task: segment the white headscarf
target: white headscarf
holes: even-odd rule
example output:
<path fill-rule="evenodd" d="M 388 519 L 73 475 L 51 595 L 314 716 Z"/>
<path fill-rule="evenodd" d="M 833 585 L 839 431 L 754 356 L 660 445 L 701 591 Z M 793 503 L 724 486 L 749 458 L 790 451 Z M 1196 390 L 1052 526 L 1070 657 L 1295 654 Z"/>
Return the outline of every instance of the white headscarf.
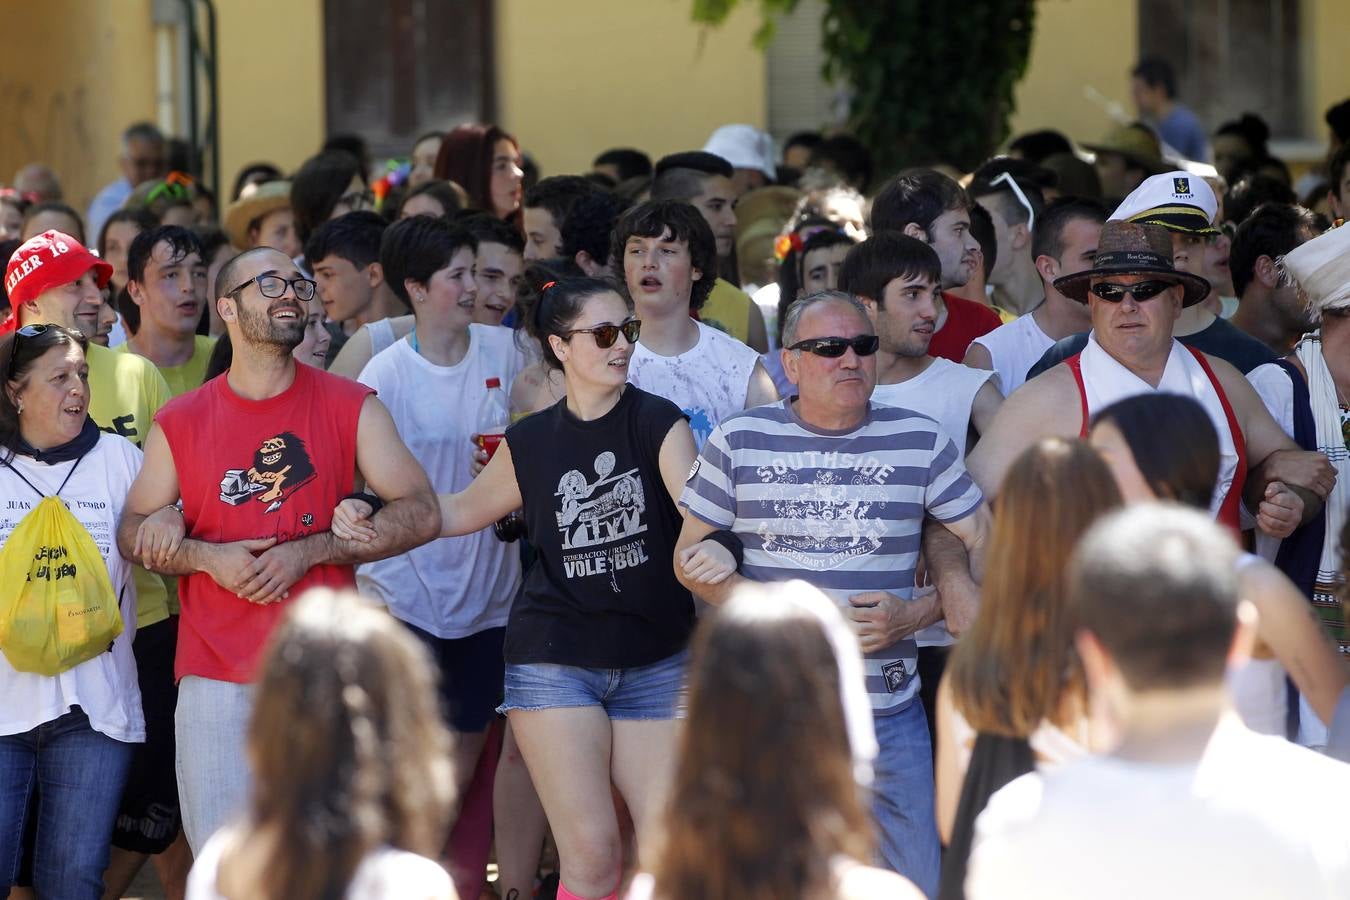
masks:
<path fill-rule="evenodd" d="M 1328 231 L 1297 247 L 1283 256 L 1281 263 L 1284 270 L 1291 275 L 1302 289 L 1314 321 L 1320 322 L 1323 310 L 1350 307 L 1350 227 L 1343 226 Z"/>

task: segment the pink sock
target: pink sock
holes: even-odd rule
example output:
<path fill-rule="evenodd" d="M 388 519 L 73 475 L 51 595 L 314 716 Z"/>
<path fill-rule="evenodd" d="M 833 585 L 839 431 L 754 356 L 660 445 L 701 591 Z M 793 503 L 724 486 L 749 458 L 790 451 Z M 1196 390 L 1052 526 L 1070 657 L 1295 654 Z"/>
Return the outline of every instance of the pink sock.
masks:
<path fill-rule="evenodd" d="M 560 881 L 556 896 L 558 900 L 588 900 L 588 898 L 583 898 L 573 893 L 564 885 Z M 617 900 L 618 896 L 616 892 L 613 892 L 601 898 L 594 898 L 594 900 Z"/>

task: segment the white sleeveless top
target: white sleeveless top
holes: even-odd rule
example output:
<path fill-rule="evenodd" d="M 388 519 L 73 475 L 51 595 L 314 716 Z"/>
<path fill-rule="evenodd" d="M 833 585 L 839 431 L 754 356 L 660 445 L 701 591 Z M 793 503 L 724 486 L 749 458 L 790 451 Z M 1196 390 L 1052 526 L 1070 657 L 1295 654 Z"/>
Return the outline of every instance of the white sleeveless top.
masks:
<path fill-rule="evenodd" d="M 1216 516 L 1230 489 L 1237 470 L 1238 458 L 1234 440 L 1220 399 L 1208 376 L 1190 351 L 1174 339 L 1166 366 L 1157 388 L 1152 387 L 1107 353 L 1097 342 L 1094 334 L 1090 334 L 1080 359 L 1089 416 L 1119 400 L 1151 392 L 1182 394 L 1193 398 L 1202 405 L 1214 425 L 1219 437 L 1220 461 L 1219 477 L 1210 505 L 1210 513 Z"/>
<path fill-rule="evenodd" d="M 722 419 L 745 409 L 750 378 L 759 354 L 744 343 L 700 322 L 695 322 L 699 331 L 699 338 L 694 347 L 672 358 L 655 354 L 639 342 L 630 359 L 628 382 L 642 390 L 673 402 L 687 415 L 699 449 Z"/>
<path fill-rule="evenodd" d="M 936 420 L 964 457 L 972 407 L 976 394 L 997 373 L 971 367 L 942 358 L 934 358 L 931 364 L 920 374 L 901 382 L 875 386 L 871 400 L 885 405 L 913 410 Z"/>
<path fill-rule="evenodd" d="M 920 374 L 904 381 L 875 387 L 871 400 L 881 404 L 913 410 L 936 420 L 964 459 L 974 398 L 983 385 L 995 377 L 996 372 L 970 367 L 941 358 L 934 358 L 932 363 Z M 918 646 L 948 646 L 956 642 L 942 620 L 916 632 L 914 636 Z M 932 592 L 932 588 L 916 588 L 915 597 Z"/>
<path fill-rule="evenodd" d="M 974 339 L 973 343 L 981 345 L 989 352 L 994 370 L 999 376 L 998 386 L 1005 398 L 1024 383 L 1028 372 L 1055 342 L 1035 323 L 1034 314 L 1026 314 L 987 333 Z"/>
<path fill-rule="evenodd" d="M 371 358 L 393 344 L 396 339 L 390 318 L 384 318 L 367 323 L 366 327 L 371 343 Z"/>

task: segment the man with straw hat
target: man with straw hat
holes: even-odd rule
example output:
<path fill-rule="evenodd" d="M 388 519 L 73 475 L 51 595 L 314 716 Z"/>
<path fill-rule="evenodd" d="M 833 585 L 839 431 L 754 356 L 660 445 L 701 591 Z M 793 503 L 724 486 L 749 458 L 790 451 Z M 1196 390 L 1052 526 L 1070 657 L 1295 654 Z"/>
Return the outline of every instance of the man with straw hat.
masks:
<path fill-rule="evenodd" d="M 1141 122 L 1114 127 L 1099 143 L 1082 145 L 1085 149 L 1095 154 L 1095 163 L 1100 180 L 1103 197 L 1110 201 L 1117 200 L 1131 193 L 1147 178 L 1165 170 L 1159 139 L 1153 130 Z"/>
<path fill-rule="evenodd" d="M 252 187 L 228 207 L 224 219 L 224 228 L 233 246 L 242 251 L 258 247 L 273 247 L 293 259 L 301 255 L 302 249 L 295 226 L 290 200 L 291 182 L 287 180 L 276 180 Z"/>
<path fill-rule="evenodd" d="M 1303 337 L 1287 360 L 1258 367 L 1247 376 L 1278 423 L 1303 446 L 1321 452 L 1336 470 L 1337 480 L 1326 503 L 1324 528 L 1314 521 L 1284 542 L 1258 541 L 1258 552 L 1277 560 L 1295 582 L 1311 591 L 1314 606 L 1328 632 L 1337 640 L 1342 654 L 1350 653 L 1350 645 L 1337 594 L 1342 585 L 1339 541 L 1350 503 L 1350 377 L 1350 228 L 1340 227 L 1308 241 L 1282 257 L 1283 271 L 1293 278 L 1317 328 Z M 1302 544 L 1308 546 L 1302 562 L 1289 558 Z"/>
<path fill-rule="evenodd" d="M 1149 177 L 1127 196 L 1110 216 L 1112 220 L 1158 225 L 1165 230 L 1171 240 L 1173 267 L 1179 271 L 1200 274 L 1207 244 L 1221 234 L 1214 225 L 1218 212 L 1218 200 L 1212 189 L 1204 179 L 1180 169 Z M 1201 304 L 1187 305 L 1173 325 L 1173 336 L 1187 346 L 1228 362 L 1244 374 L 1277 358 L 1267 346 Z M 1078 334 L 1057 342 L 1027 373 L 1028 380 L 1083 350 L 1087 342 L 1087 334 Z"/>
<path fill-rule="evenodd" d="M 1068 298 L 1088 305 L 1093 328 L 1084 351 L 1024 385 L 1010 396 L 968 459 L 969 469 L 987 495 L 995 494 L 1008 466 L 1025 449 L 1044 436 L 1086 436 L 1092 412 L 1115 401 L 1154 390 L 1193 396 L 1208 412 L 1220 437 L 1221 467 L 1211 511 L 1225 524 L 1238 530 L 1242 498 L 1257 514 L 1257 524 L 1270 535 L 1285 536 L 1320 506 L 1319 496 L 1330 490 L 1330 479 L 1288 486 L 1271 478 L 1269 468 L 1276 454 L 1307 456 L 1275 423 L 1248 382 L 1232 365 L 1177 342 L 1172 329 L 1182 310 L 1202 301 L 1210 289 L 1204 278 L 1174 268 L 1171 239 L 1161 225 L 1112 220 L 1103 227 L 1093 268 L 1056 279 L 1053 286 Z"/>

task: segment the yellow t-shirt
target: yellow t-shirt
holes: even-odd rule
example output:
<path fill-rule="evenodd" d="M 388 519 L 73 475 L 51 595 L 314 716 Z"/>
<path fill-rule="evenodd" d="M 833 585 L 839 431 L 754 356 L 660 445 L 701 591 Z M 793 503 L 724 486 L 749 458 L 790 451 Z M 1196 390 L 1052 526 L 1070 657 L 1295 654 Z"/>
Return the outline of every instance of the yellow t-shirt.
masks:
<path fill-rule="evenodd" d="M 168 384 L 150 362 L 133 354 L 116 352 L 98 345 L 90 345 L 86 354 L 90 370 L 90 416 L 102 430 L 121 435 L 142 448 L 157 411 L 172 398 Z M 177 610 L 176 590 L 170 602 L 170 587 L 164 579 L 138 566 L 133 566 L 137 594 L 138 629 L 162 621 Z"/>
<path fill-rule="evenodd" d="M 722 278 L 717 278 L 712 291 L 703 306 L 699 311 L 698 318 L 706 324 L 721 330 L 744 343 L 748 342 L 748 330 L 751 299 L 746 293 Z"/>
<path fill-rule="evenodd" d="M 172 396 L 175 397 L 201 386 L 217 338 L 198 335 L 195 338 L 193 355 L 186 363 L 172 367 L 159 367 L 158 371 L 168 385 Z M 123 344 L 114 349 L 118 352 L 135 355 L 129 344 Z"/>

